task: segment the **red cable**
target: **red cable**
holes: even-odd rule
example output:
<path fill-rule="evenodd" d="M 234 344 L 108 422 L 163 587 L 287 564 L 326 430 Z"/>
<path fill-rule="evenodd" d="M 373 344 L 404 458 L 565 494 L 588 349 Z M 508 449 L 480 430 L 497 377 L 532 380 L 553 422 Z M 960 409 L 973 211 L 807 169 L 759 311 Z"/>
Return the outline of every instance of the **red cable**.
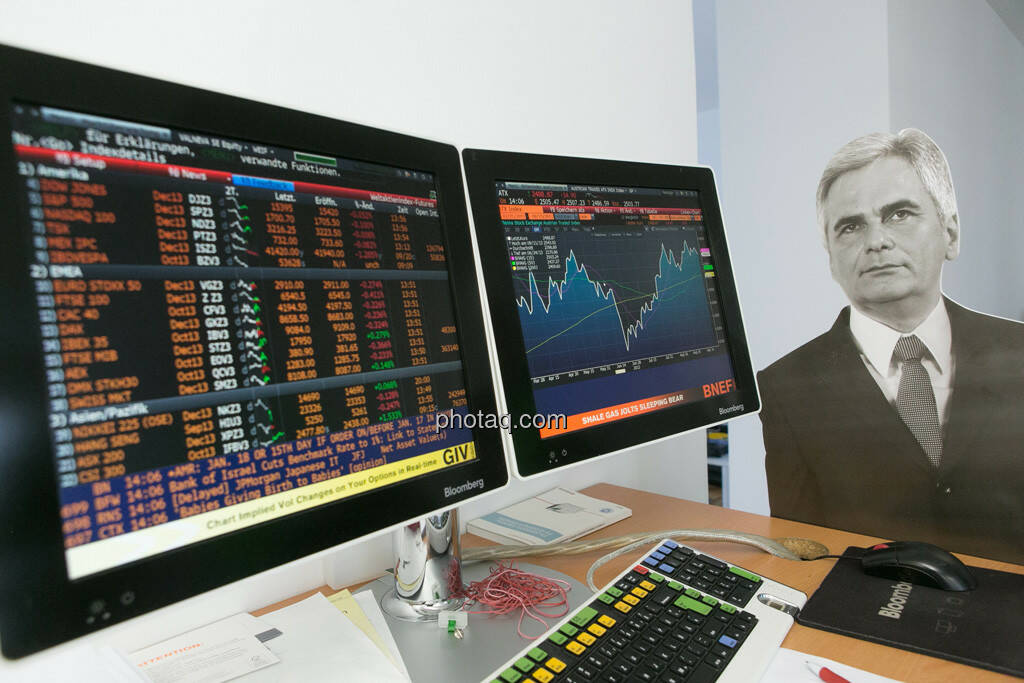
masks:
<path fill-rule="evenodd" d="M 517 632 L 522 638 L 533 639 L 540 637 L 525 635 L 521 629 L 524 615 L 543 624 L 545 632 L 549 624 L 541 617 L 556 618 L 564 616 L 569 610 L 567 595 L 569 583 L 563 580 L 549 578 L 517 569 L 515 561 L 509 561 L 507 565 L 503 562 L 492 567 L 491 574 L 482 580 L 468 584 L 462 594 L 472 603 L 485 609 L 465 610 L 474 614 L 500 615 L 520 610 Z M 544 611 L 560 607 L 561 611 L 557 613 Z"/>

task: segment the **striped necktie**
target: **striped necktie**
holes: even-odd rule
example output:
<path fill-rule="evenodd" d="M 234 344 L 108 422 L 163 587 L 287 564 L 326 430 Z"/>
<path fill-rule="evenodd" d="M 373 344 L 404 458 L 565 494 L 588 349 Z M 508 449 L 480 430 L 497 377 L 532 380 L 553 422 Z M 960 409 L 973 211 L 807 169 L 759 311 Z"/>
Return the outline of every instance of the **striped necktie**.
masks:
<path fill-rule="evenodd" d="M 937 468 L 940 463 L 942 451 L 942 437 L 934 393 L 930 378 L 921 361 L 927 349 L 916 335 L 901 337 L 896 344 L 893 355 L 901 364 L 902 372 L 898 390 L 896 404 L 901 418 L 913 434 L 926 454 L 931 465 Z"/>

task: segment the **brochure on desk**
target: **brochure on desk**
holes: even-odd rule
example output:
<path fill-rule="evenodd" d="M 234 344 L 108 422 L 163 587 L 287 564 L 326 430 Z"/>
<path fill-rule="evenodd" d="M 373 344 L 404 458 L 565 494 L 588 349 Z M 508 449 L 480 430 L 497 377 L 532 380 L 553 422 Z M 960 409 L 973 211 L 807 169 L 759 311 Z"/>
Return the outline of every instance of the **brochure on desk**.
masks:
<path fill-rule="evenodd" d="M 581 494 L 567 489 L 555 488 L 532 498 L 470 521 L 466 526 L 469 532 L 502 544 L 543 545 L 569 541 L 631 516 L 633 512 L 627 507 Z"/>

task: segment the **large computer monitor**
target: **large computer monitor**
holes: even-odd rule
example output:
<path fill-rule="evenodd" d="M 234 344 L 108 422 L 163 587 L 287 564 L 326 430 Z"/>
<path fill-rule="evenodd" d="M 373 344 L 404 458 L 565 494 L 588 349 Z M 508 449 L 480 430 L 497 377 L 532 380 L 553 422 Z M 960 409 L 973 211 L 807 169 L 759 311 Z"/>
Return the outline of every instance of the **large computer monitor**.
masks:
<path fill-rule="evenodd" d="M 662 165 L 467 149 L 463 154 L 506 403 L 511 420 L 517 475 L 527 477 L 759 410 L 759 400 L 747 345 L 712 173 L 709 168 Z"/>
<path fill-rule="evenodd" d="M 497 432 L 435 429 L 437 411 L 494 411 L 494 397 L 457 150 L 443 144 L 0 46 L 0 206 L 5 314 L 0 330 L 0 634 L 4 656 L 18 657 L 268 568 L 456 504 L 506 484 L 508 473 Z"/>

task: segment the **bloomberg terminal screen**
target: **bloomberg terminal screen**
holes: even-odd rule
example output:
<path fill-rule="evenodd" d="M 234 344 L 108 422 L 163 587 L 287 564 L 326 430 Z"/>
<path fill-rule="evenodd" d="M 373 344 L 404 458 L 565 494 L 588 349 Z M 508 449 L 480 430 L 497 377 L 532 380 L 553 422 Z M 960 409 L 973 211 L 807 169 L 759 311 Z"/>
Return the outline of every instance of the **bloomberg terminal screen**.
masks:
<path fill-rule="evenodd" d="M 469 430 L 434 430 L 436 411 L 465 410 L 466 400 L 433 175 L 428 173 L 17 102 L 11 109 L 24 232 L 34 248 L 28 267 L 36 292 L 68 572 L 72 579 L 282 516 L 420 476 L 476 457 Z"/>
<path fill-rule="evenodd" d="M 544 439 L 731 392 L 737 390 L 715 283 L 716 266 L 706 235 L 699 193 L 693 190 L 503 181 L 495 184 L 500 219 L 513 277 L 513 287 L 537 413 L 567 415 L 566 427 L 540 428 L 539 435 Z"/>

